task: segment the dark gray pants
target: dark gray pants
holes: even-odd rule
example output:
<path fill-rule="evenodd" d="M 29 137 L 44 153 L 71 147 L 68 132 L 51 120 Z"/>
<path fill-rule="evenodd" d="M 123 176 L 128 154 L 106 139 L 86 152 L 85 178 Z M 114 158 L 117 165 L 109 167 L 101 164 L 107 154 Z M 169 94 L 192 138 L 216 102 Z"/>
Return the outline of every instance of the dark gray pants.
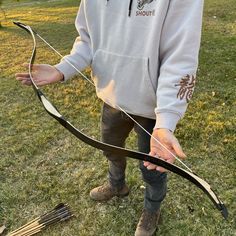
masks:
<path fill-rule="evenodd" d="M 122 147 L 126 146 L 125 145 L 125 141 L 128 136 L 133 127 L 138 137 L 138 148 L 140 152 L 149 153 L 150 151 L 150 136 L 147 134 L 137 125 L 128 117 L 122 112 L 113 108 L 106 104 L 105 103 L 103 107 L 102 118 L 102 140 L 103 142 Z M 150 211 L 154 212 L 158 210 L 166 194 L 167 186 L 167 173 L 161 173 L 155 170 L 149 170 L 143 165 L 143 161 L 140 161 L 140 168 L 142 173 L 143 179 L 146 183 L 144 203 L 144 208 Z M 122 157 L 110 152 L 104 152 L 104 154 L 107 158 L 109 162 L 109 176 L 108 174 L 109 181 L 112 187 L 117 188 L 121 188 L 124 186 L 125 182 L 126 157 Z M 140 124 L 151 134 L 155 124 L 155 120 L 150 119 L 138 116 L 131 116 Z"/>

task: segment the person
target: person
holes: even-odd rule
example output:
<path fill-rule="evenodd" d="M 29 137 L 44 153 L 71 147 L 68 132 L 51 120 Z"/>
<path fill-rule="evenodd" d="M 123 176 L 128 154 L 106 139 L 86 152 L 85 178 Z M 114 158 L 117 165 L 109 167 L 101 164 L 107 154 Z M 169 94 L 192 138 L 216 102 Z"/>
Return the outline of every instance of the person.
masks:
<path fill-rule="evenodd" d="M 34 65 L 33 70 L 33 75 L 35 83 L 40 86 L 67 80 L 78 73 L 76 69 L 81 70 L 91 65 L 92 78 L 96 87 L 97 96 L 102 99 L 104 103 L 102 115 L 102 141 L 111 144 L 124 147 L 126 139 L 133 128 L 137 134 L 139 151 L 162 158 L 168 162 L 173 163 L 175 158 L 158 143 L 156 139 L 175 155 L 181 158 L 186 157 L 174 133 L 176 125 L 185 112 L 188 104 L 192 96 L 195 84 L 200 44 L 203 6 L 203 0 L 164 0 L 140 1 L 126 0 L 122 1 L 108 0 L 82 0 L 80 6 L 75 23 L 79 35 L 76 39 L 70 54 L 64 57 L 59 64 L 53 66 L 44 64 Z M 165 197 L 167 189 L 167 174 L 163 168 L 147 162 L 140 162 L 141 173 L 145 182 L 144 205 L 142 213 L 135 232 L 135 236 L 148 236 L 153 235 L 158 226 L 161 204 Z M 90 197 L 95 200 L 106 201 L 116 196 L 123 197 L 129 195 L 129 189 L 125 180 L 126 158 L 113 153 L 105 152 L 109 164 L 108 171 L 108 182 L 90 191 Z M 16 79 L 27 85 L 31 85 L 28 73 L 16 73 Z M 136 122 L 152 134 L 151 138 Z M 75 68 L 68 64 L 68 60 Z M 126 117 L 127 112 L 131 117 Z M 122 108 L 125 112 L 118 109 Z"/>

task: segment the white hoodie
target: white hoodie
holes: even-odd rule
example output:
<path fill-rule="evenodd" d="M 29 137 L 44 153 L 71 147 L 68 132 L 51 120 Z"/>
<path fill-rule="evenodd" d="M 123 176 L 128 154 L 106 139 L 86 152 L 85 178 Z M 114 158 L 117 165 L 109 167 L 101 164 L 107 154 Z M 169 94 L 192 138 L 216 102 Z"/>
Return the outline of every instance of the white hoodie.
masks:
<path fill-rule="evenodd" d="M 65 57 L 80 71 L 91 64 L 92 75 L 96 88 L 97 95 L 105 102 L 115 108 L 120 107 L 130 114 L 156 119 L 156 128 L 164 128 L 174 131 L 178 120 L 183 116 L 194 89 L 198 60 L 198 56 L 200 44 L 203 4 L 203 0 L 107 0 L 82 0 L 75 24 L 80 36 L 76 39 L 71 53 Z M 55 67 L 64 74 L 65 80 L 78 73 L 64 59 Z"/>

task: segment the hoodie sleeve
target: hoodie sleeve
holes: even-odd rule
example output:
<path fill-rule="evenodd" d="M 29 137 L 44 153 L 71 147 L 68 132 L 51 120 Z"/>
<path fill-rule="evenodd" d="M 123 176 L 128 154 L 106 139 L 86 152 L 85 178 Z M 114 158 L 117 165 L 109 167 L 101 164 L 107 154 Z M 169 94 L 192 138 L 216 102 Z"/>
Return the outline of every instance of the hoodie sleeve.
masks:
<path fill-rule="evenodd" d="M 156 123 L 155 128 L 165 128 L 174 131 L 179 120 L 184 114 L 187 108 L 187 104 L 191 98 L 193 93 L 195 83 L 197 67 L 198 67 L 198 57 L 200 45 L 201 32 L 203 8 L 203 0 L 171 0 L 163 27 L 160 44 L 160 72 L 158 80 L 157 97 L 157 106 L 155 110 L 157 120 Z"/>
<path fill-rule="evenodd" d="M 91 64 L 92 59 L 91 46 L 90 36 L 89 36 L 87 24 L 85 16 L 85 6 L 84 1 L 81 1 L 80 7 L 76 18 L 76 24 L 77 30 L 80 36 L 76 38 L 75 42 L 71 51 L 70 54 L 64 57 L 63 58 L 59 64 L 55 65 L 56 68 L 64 74 L 64 81 L 68 80 L 70 78 L 78 73 L 76 70 L 77 69 L 80 71 L 84 69 Z M 74 68 L 69 64 L 65 61 L 69 61 L 75 68 Z"/>

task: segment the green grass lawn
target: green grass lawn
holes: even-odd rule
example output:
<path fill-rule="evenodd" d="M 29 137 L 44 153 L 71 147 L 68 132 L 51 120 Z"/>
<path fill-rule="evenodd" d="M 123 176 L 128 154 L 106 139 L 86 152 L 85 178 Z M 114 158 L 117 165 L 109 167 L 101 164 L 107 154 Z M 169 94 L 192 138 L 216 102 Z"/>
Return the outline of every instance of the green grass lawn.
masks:
<path fill-rule="evenodd" d="M 40 235 L 56 236 L 61 235 L 80 236 L 129 236 L 134 234 L 135 228 L 142 209 L 143 194 L 142 183 L 137 161 L 128 160 L 127 180 L 132 192 L 126 199 L 115 199 L 105 203 L 97 203 L 89 199 L 90 189 L 104 182 L 107 175 L 107 163 L 101 152 L 92 148 L 78 140 L 45 113 L 31 88 L 20 85 L 14 78 L 14 74 L 23 70 L 22 64 L 30 59 L 32 40 L 23 30 L 14 26 L 10 20 L 21 20 L 34 28 L 63 54 L 69 53 L 76 34 L 74 22 L 80 1 L 71 0 L 45 1 L 20 1 L 21 4 L 8 0 L 3 6 L 8 20 L 1 22 L 4 27 L 0 29 L 0 179 L 0 226 L 5 224 L 10 231 L 50 209 L 60 202 L 67 202 L 74 211 L 76 217 L 69 222 L 56 225 Z M 179 123 L 176 134 L 188 156 L 186 163 L 213 187 L 227 206 L 229 211 L 229 219 L 225 222 L 208 197 L 187 181 L 173 174 L 169 174 L 168 194 L 162 207 L 163 221 L 158 235 L 173 236 L 227 236 L 236 236 L 236 95 L 236 9 L 235 0 L 222 1 L 218 0 L 206 0 L 197 88 L 184 119 Z M 92 86 L 78 77 L 65 84 L 59 84 L 45 87 L 43 90 L 65 116 L 76 126 L 91 136 L 99 139 L 99 124 L 101 104 L 97 99 Z M 55 64 L 61 59 L 46 46 L 38 40 L 37 63 L 46 63 Z M 126 145 L 134 150 L 137 144 L 133 133 Z"/>

